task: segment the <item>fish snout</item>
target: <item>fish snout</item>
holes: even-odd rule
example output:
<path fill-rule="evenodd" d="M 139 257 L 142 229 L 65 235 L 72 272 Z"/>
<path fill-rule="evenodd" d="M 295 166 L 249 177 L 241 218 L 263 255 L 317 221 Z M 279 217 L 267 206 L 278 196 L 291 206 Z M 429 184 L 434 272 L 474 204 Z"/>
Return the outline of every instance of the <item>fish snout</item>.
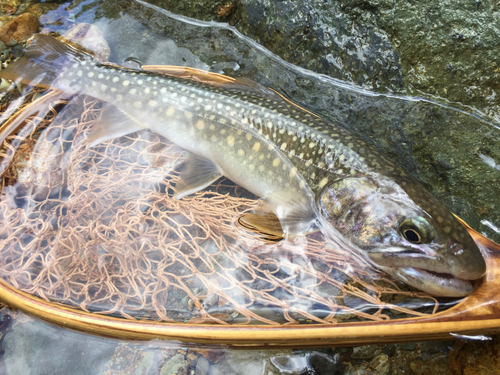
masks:
<path fill-rule="evenodd" d="M 458 267 L 453 267 L 454 269 L 453 275 L 458 278 L 466 280 L 475 280 L 481 278 L 485 274 L 486 270 L 486 265 L 484 260 L 482 257 L 477 259 L 470 259 L 470 261 L 462 264 Z"/>
<path fill-rule="evenodd" d="M 474 243 L 473 246 L 463 247 L 462 246 L 452 249 L 452 253 L 448 252 L 447 256 L 443 257 L 446 261 L 451 272 L 456 277 L 465 280 L 475 280 L 480 278 L 486 273 L 486 263 L 478 247 Z"/>

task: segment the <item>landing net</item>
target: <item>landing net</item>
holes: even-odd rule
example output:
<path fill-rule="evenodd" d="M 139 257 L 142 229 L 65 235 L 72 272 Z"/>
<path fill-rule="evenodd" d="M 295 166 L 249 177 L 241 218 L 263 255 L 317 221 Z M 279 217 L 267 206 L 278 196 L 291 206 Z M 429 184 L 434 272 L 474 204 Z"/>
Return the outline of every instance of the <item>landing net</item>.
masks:
<path fill-rule="evenodd" d="M 179 167 L 189 154 L 150 131 L 139 132 L 88 148 L 86 142 L 87 133 L 99 115 L 101 103 L 88 97 L 80 96 L 31 115 L 16 132 L 5 139 L 1 151 L 2 164 L 0 207 L 0 276 L 14 287 L 49 301 L 60 303 L 86 311 L 132 319 L 146 319 L 168 322 L 281 325 L 303 323 L 335 324 L 350 321 L 376 321 L 431 314 L 441 308 L 437 300 L 365 267 L 353 257 L 327 244 L 319 232 L 286 241 L 270 243 L 237 225 L 237 217 L 257 204 L 256 197 L 224 178 L 202 192 L 177 200 L 172 198 Z M 35 96 L 27 98 L 26 112 Z"/>

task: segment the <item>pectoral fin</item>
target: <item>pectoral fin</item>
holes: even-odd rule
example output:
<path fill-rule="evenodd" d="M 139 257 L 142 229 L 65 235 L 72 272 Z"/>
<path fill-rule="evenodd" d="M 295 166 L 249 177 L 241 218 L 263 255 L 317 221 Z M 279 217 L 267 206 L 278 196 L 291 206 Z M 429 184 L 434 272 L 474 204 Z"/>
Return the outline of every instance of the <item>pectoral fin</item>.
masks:
<path fill-rule="evenodd" d="M 107 102 L 103 107 L 101 111 L 100 116 L 94 123 L 87 140 L 90 148 L 102 142 L 147 128 L 145 126 L 115 106 Z"/>
<path fill-rule="evenodd" d="M 279 221 L 282 229 L 286 236 L 291 237 L 299 235 L 303 235 L 314 231 L 314 226 L 316 219 L 316 215 L 311 203 L 312 203 L 312 198 L 299 193 L 295 191 L 285 190 L 279 190 L 273 192 L 266 197 L 265 201 L 275 214 Z"/>
<path fill-rule="evenodd" d="M 243 213 L 237 220 L 240 225 L 245 228 L 259 235 L 261 239 L 270 242 L 277 242 L 284 238 L 284 233 L 278 218 L 272 211 L 272 207 L 264 201 L 260 201 L 258 205 L 250 211 Z"/>
<path fill-rule="evenodd" d="M 218 166 L 211 161 L 205 158 L 195 155 L 191 155 L 184 163 L 183 168 L 180 174 L 180 181 L 176 183 L 175 190 L 176 192 L 174 196 L 175 199 L 180 199 L 185 196 L 192 194 L 205 188 L 223 176 L 223 175 Z"/>

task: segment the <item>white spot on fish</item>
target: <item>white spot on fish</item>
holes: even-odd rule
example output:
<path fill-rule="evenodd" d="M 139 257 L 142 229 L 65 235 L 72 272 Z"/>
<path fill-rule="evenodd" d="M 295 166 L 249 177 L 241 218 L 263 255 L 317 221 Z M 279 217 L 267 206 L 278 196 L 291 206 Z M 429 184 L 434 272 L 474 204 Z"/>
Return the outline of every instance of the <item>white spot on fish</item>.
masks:
<path fill-rule="evenodd" d="M 157 104 L 157 101 L 154 100 L 150 100 L 148 104 L 149 104 L 149 106 L 153 107 L 157 106 L 158 102 Z"/>
<path fill-rule="evenodd" d="M 142 102 L 138 101 L 137 101 L 133 103 L 134 107 L 139 109 L 142 108 Z"/>
<path fill-rule="evenodd" d="M 130 83 L 130 81 L 128 80 L 124 80 L 126 81 L 123 81 L 122 85 L 124 86 L 128 86 Z"/>
<path fill-rule="evenodd" d="M 279 158 L 275 158 L 273 161 L 272 165 L 274 166 L 272 167 L 276 167 L 280 164 L 280 160 Z"/>
<path fill-rule="evenodd" d="M 244 154 L 245 154 L 243 149 L 239 149 L 238 151 L 238 155 L 240 156 L 244 156 Z"/>
<path fill-rule="evenodd" d="M 328 182 L 328 178 L 324 177 L 326 178 L 324 178 L 320 181 L 318 186 L 319 186 L 320 189 L 324 187 Z"/>
<path fill-rule="evenodd" d="M 193 114 L 190 112 L 184 112 L 185 117 L 189 119 L 192 118 Z"/>
<path fill-rule="evenodd" d="M 204 121 L 200 120 L 195 124 L 197 125 L 195 125 L 197 129 L 201 130 L 204 129 L 205 125 Z"/>
<path fill-rule="evenodd" d="M 78 70 L 77 75 L 77 76 L 82 77 L 83 73 L 82 70 Z"/>
<path fill-rule="evenodd" d="M 117 81 L 118 83 L 119 79 L 118 77 L 114 77 L 112 81 L 116 83 Z"/>
<path fill-rule="evenodd" d="M 90 78 L 92 78 L 94 75 L 94 73 L 92 72 L 90 72 L 86 75 Z"/>
<path fill-rule="evenodd" d="M 234 144 L 235 139 L 234 138 L 232 135 L 229 135 L 227 138 L 227 142 L 229 146 L 233 146 Z"/>
<path fill-rule="evenodd" d="M 135 93 L 136 95 L 136 89 L 134 88 L 130 90 L 129 93 L 130 94 L 134 95 Z"/>

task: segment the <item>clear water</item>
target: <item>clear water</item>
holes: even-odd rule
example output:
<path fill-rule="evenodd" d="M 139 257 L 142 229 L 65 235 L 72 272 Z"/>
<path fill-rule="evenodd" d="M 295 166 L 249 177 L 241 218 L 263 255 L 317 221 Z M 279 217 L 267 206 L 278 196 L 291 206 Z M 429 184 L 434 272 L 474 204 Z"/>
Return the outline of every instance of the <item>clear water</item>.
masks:
<path fill-rule="evenodd" d="M 44 16 L 47 29 L 61 32 L 75 23 L 88 22 L 97 25 L 102 31 L 111 48 L 110 61 L 125 66 L 134 66 L 135 61 L 145 65 L 183 65 L 234 76 L 249 77 L 286 95 L 294 101 L 334 122 L 355 130 L 369 129 L 372 123 L 389 121 L 423 123 L 429 121 L 428 113 L 442 120 L 439 124 L 444 130 L 460 126 L 460 119 L 471 114 L 441 104 L 419 99 L 376 94 L 286 63 L 228 25 L 214 22 L 203 22 L 181 17 L 139 1 L 122 1 L 107 9 L 107 2 L 64 3 Z M 320 373 L 318 361 L 332 369 L 340 368 L 338 355 L 329 350 L 311 351 L 233 351 L 223 347 L 202 347 L 209 352 L 225 353 L 226 368 L 211 361 L 206 365 L 197 351 L 200 347 L 176 343 L 154 342 L 142 343 L 111 340 L 60 329 L 13 312 L 4 311 L 4 315 L 14 316 L 13 333 L 4 333 L 4 364 L 8 373 L 116 373 L 157 373 L 167 359 L 178 355 L 180 363 L 187 360 L 189 351 L 196 353 L 190 368 L 198 374 L 208 373 L 215 374 L 228 370 L 243 374 L 280 373 Z M 177 308 L 178 320 L 185 321 L 193 318 L 193 306 L 189 306 L 188 293 L 178 292 L 174 300 L 184 304 Z M 498 135 L 500 130 L 494 125 L 477 116 L 476 123 L 478 131 Z M 500 224 L 489 218 L 482 218 L 482 231 L 493 237 Z M 321 312 L 321 304 L 304 306 L 298 302 L 297 311 L 312 311 L 321 320 L 330 312 Z M 193 285 L 203 302 L 211 297 L 209 289 Z M 151 314 L 139 308 L 140 302 L 129 310 L 124 310 L 124 314 Z M 344 302 L 358 307 L 364 303 L 348 295 Z M 263 317 L 284 322 L 283 317 L 270 311 Z M 435 306 L 431 302 L 418 300 L 426 312 Z M 496 161 L 483 155 L 485 165 L 497 167 Z M 306 284 L 316 282 L 305 273 L 299 281 Z M 230 316 L 235 312 L 222 309 L 211 312 Z M 406 299 L 400 306 L 411 308 L 415 301 Z M 283 270 L 281 278 L 286 279 L 292 271 Z M 314 262 L 301 265 L 318 270 Z M 75 298 L 71 301 L 75 305 L 82 303 L 82 299 Z M 333 294 L 331 290 L 322 290 L 319 295 Z M 285 289 L 281 298 L 292 298 Z M 106 307 L 91 305 L 93 309 L 106 310 Z M 292 263 L 308 262 L 298 257 Z M 437 137 L 446 137 L 447 132 L 437 133 Z M 35 351 L 38 355 L 28 358 L 30 351 Z M 205 243 L 208 254 L 213 245 Z M 366 310 L 377 308 L 368 304 Z M 234 189 L 229 182 L 227 189 Z M 52 353 L 58 353 L 57 361 Z"/>

